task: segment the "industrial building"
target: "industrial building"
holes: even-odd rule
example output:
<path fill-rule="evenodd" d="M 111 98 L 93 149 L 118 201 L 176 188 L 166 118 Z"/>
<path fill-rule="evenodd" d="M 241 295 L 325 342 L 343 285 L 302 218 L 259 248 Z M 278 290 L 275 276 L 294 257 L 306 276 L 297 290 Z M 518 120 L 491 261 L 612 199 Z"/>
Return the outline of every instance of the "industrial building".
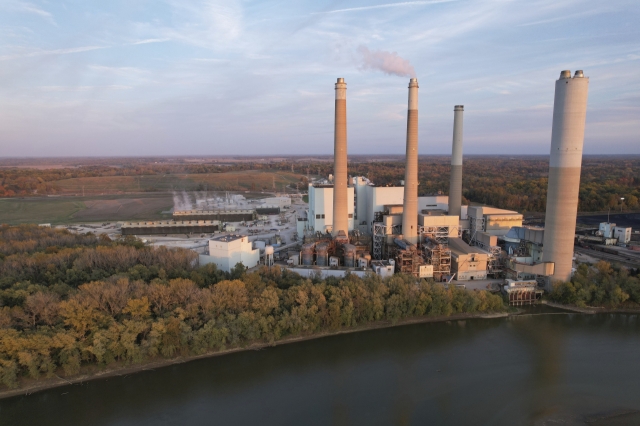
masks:
<path fill-rule="evenodd" d="M 251 221 L 256 219 L 256 210 L 252 209 L 231 209 L 229 210 L 186 210 L 173 212 L 173 217 L 174 221 L 205 220 L 227 222 Z"/>
<path fill-rule="evenodd" d="M 489 253 L 475 246 L 471 246 L 467 244 L 459 238 L 449 238 L 449 246 L 451 253 L 452 272 L 455 273 L 457 281 L 478 280 L 483 280 L 487 278 L 487 272 Z"/>
<path fill-rule="evenodd" d="M 334 200 L 334 190 L 333 185 L 321 184 L 310 184 L 308 193 L 309 199 L 309 206 L 307 220 L 307 231 L 313 233 L 319 232 L 322 233 L 332 233 L 334 221 L 333 220 L 334 208 L 333 204 Z M 346 187 L 347 198 L 346 202 L 347 222 L 347 232 L 354 230 L 354 186 Z M 306 232 L 303 230 L 298 234 L 302 235 Z"/>
<path fill-rule="evenodd" d="M 199 255 L 200 265 L 211 263 L 216 264 L 217 268 L 226 272 L 230 272 L 238 263 L 242 263 L 245 267 L 250 268 L 257 266 L 260 260 L 260 249 L 252 249 L 252 245 L 247 236 L 235 234 L 224 235 L 214 238 L 209 241 L 209 255 Z"/>
<path fill-rule="evenodd" d="M 186 220 L 182 221 L 168 220 L 166 221 L 125 222 L 119 223 L 120 228 L 122 235 L 144 235 L 167 234 L 186 234 L 209 233 L 213 233 L 220 230 L 221 223 L 217 220 Z"/>

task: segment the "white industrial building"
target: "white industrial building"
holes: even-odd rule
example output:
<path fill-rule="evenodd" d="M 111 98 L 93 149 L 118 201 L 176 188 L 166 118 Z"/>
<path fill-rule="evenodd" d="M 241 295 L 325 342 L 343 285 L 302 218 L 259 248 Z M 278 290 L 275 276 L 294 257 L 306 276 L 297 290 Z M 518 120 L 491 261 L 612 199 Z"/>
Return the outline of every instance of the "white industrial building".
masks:
<path fill-rule="evenodd" d="M 389 206 L 396 206 L 401 210 L 397 211 L 401 217 L 404 200 L 404 187 L 400 186 L 390 187 L 379 187 L 372 185 L 365 177 L 353 177 L 353 184 L 347 188 L 348 198 L 348 221 L 349 231 L 356 230 L 366 234 L 372 234 L 372 228 L 375 214 L 387 210 Z M 331 232 L 333 223 L 333 184 L 309 184 L 309 207 L 306 220 L 302 217 L 298 224 L 298 232 L 301 236 L 304 232 Z M 444 214 L 448 207 L 448 196 L 430 196 L 418 197 L 418 211 L 421 212 L 425 210 L 442 211 L 439 219 L 426 218 L 426 222 L 445 222 L 449 224 L 455 222 L 455 232 L 458 232 L 458 216 L 447 221 Z M 463 217 L 466 217 L 466 206 L 463 206 Z M 425 219 L 419 219 L 420 223 L 425 222 Z"/>
<path fill-rule="evenodd" d="M 614 231 L 613 238 L 617 239 L 618 244 L 628 244 L 631 240 L 632 227 L 620 227 L 616 226 L 615 228 L 614 226 Z"/>
<path fill-rule="evenodd" d="M 309 207 L 306 226 L 309 231 L 322 233 L 331 232 L 333 227 L 333 185 L 323 184 L 310 184 L 308 193 L 309 195 Z M 347 208 L 348 218 L 348 230 L 351 231 L 354 229 L 354 188 L 350 186 L 347 190 L 348 204 Z"/>
<path fill-rule="evenodd" d="M 241 263 L 246 267 L 251 268 L 258 265 L 260 258 L 260 249 L 252 249 L 252 245 L 247 236 L 234 234 L 220 236 L 209 240 L 209 255 L 200 255 L 200 264 L 216 263 L 217 268 L 228 273 L 234 268 L 236 264 Z"/>

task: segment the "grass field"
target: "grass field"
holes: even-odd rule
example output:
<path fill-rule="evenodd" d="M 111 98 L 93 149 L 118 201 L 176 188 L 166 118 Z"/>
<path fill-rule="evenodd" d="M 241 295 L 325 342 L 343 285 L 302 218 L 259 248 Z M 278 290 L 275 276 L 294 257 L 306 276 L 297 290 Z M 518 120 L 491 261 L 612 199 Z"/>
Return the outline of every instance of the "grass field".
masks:
<path fill-rule="evenodd" d="M 173 197 L 169 194 L 150 194 L 148 195 L 93 197 L 53 197 L 0 199 L 0 224 L 42 223 L 63 224 L 67 223 L 136 220 L 171 218 L 160 213 L 169 210 L 173 207 Z"/>
<path fill-rule="evenodd" d="M 222 173 L 198 174 L 186 174 L 182 175 L 174 174 L 143 176 L 121 176 L 81 178 L 67 179 L 54 182 L 54 184 L 62 193 L 82 195 L 99 194 L 109 194 L 141 192 L 201 191 L 206 190 L 234 190 L 238 191 L 272 189 L 275 183 L 276 190 L 283 190 L 285 186 L 298 182 L 303 175 L 287 172 L 269 172 L 253 170 Z"/>

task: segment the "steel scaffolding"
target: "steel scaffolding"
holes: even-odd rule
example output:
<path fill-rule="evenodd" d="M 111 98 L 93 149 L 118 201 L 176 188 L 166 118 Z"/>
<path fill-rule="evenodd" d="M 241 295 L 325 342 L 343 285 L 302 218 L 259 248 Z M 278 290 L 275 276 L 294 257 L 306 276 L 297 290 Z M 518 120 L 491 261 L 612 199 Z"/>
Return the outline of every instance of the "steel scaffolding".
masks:
<path fill-rule="evenodd" d="M 423 247 L 425 259 L 427 263 L 433 265 L 433 274 L 435 279 L 439 281 L 444 276 L 451 274 L 451 251 L 447 244 L 438 243 L 437 240 L 429 239 Z"/>

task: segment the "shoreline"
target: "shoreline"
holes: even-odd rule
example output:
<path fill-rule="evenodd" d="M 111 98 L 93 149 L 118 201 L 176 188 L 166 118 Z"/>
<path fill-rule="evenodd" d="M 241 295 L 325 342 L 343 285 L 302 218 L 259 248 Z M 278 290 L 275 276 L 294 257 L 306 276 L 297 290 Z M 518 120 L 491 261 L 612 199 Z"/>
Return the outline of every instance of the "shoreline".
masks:
<path fill-rule="evenodd" d="M 505 318 L 511 316 L 518 316 L 520 312 L 511 313 L 507 312 L 500 313 L 474 314 L 459 314 L 447 316 L 430 316 L 406 318 L 395 323 L 388 321 L 378 321 L 359 326 L 332 331 L 327 331 L 310 335 L 289 336 L 276 341 L 272 344 L 264 342 L 255 342 L 243 347 L 237 347 L 214 351 L 199 355 L 192 355 L 170 359 L 154 359 L 134 365 L 108 367 L 100 371 L 81 374 L 67 378 L 56 375 L 52 378 L 30 379 L 25 379 L 23 385 L 13 389 L 0 390 L 0 400 L 22 395 L 26 396 L 49 389 L 117 376 L 122 376 L 139 372 L 152 370 L 201 359 L 216 357 L 251 350 L 260 350 L 270 347 L 324 338 L 338 335 L 424 323 L 454 321 L 472 319 L 486 319 Z"/>

